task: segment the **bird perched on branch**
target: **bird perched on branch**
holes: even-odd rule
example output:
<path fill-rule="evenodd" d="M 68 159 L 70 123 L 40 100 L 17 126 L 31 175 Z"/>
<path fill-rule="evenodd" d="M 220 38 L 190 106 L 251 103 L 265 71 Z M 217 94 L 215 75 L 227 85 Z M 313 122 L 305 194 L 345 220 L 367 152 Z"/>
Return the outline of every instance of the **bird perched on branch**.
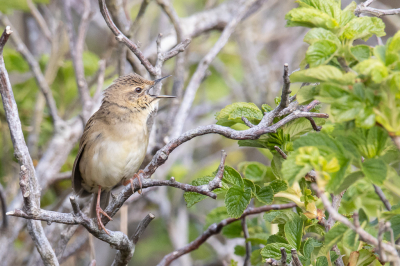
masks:
<path fill-rule="evenodd" d="M 174 98 L 174 96 L 152 94 L 153 87 L 166 77 L 152 81 L 135 74 L 130 74 L 119 78 L 109 87 L 105 90 L 102 104 L 98 111 L 90 117 L 86 125 L 79 146 L 79 151 L 74 163 L 72 175 L 72 185 L 76 194 L 82 197 L 94 194 L 91 207 L 91 216 L 97 218 L 99 228 L 109 234 L 101 220 L 100 213 L 112 220 L 103 210 L 108 204 L 111 189 L 122 181 L 125 186 L 130 183 L 133 190 L 133 180 L 138 177 L 137 172 L 146 154 L 151 129 L 159 98 Z M 141 188 L 140 177 L 138 180 Z"/>

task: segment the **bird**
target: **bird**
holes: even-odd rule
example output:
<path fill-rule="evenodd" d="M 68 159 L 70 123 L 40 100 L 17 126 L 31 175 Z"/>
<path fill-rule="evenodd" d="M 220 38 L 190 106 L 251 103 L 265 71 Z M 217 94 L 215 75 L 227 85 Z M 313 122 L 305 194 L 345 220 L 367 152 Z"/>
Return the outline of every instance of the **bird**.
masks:
<path fill-rule="evenodd" d="M 74 162 L 72 174 L 72 186 L 75 194 L 81 197 L 86 197 L 93 194 L 90 210 L 91 218 L 97 218 L 99 230 L 103 229 L 108 235 L 109 233 L 102 222 L 100 214 L 112 220 L 103 209 L 107 207 L 112 189 L 122 181 L 123 185 L 131 184 L 133 190 L 133 180 L 138 177 L 141 192 L 141 183 L 137 172 L 145 157 L 152 125 L 157 110 L 158 100 L 165 98 L 174 98 L 176 96 L 152 94 L 154 86 L 169 76 L 154 80 L 148 80 L 135 73 L 132 73 L 118 78 L 104 91 L 101 105 L 98 111 L 93 114 L 86 123 L 79 145 L 79 150 Z"/>

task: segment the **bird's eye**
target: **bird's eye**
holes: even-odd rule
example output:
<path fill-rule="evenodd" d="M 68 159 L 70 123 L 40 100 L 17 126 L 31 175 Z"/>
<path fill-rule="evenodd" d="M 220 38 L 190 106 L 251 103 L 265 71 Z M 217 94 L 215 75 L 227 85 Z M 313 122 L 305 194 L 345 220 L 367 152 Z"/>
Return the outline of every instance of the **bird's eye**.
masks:
<path fill-rule="evenodd" d="M 143 90 L 139 87 L 138 87 L 134 90 L 138 93 L 141 93 L 142 91 Z"/>

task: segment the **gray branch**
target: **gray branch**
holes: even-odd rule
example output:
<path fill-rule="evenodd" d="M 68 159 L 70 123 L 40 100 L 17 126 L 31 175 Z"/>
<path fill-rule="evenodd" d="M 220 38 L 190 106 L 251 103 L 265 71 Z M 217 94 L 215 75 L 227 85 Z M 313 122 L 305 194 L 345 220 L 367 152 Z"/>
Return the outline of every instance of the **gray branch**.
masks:
<path fill-rule="evenodd" d="M 373 185 L 376 193 L 379 197 L 388 211 L 392 210 L 391 209 L 391 205 L 389 201 L 384 194 L 382 190 L 379 186 L 375 185 Z"/>
<path fill-rule="evenodd" d="M 22 130 L 17 107 L 8 75 L 4 62 L 3 55 L 3 48 L 12 32 L 9 26 L 7 26 L 0 39 L 0 93 L 2 97 L 3 106 L 10 131 L 11 138 L 14 148 L 14 154 L 20 165 L 20 184 L 21 190 L 24 200 L 24 211 L 28 213 L 32 214 L 40 210 L 40 190 L 33 165 L 24 137 Z M 38 221 L 33 221 L 29 220 L 27 224 L 29 233 L 33 241 L 45 264 L 46 265 L 59 265 L 55 254 L 49 242 L 44 233 L 41 223 Z"/>

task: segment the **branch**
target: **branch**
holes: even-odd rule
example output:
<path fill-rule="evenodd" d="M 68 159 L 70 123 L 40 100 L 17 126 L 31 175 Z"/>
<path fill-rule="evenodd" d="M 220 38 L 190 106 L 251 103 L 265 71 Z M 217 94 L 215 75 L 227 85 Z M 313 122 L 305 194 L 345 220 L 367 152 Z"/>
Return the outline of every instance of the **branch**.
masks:
<path fill-rule="evenodd" d="M 7 207 L 5 193 L 3 188 L 1 184 L 0 185 L 0 195 L 1 213 L 3 221 L 1 225 L 0 229 L 3 228 L 7 228 L 8 224 L 8 221 L 6 213 L 7 211 Z"/>
<path fill-rule="evenodd" d="M 371 235 L 359 226 L 357 226 L 349 221 L 348 219 L 337 212 L 323 192 L 319 189 L 316 183 L 311 184 L 313 189 L 321 200 L 325 208 L 328 212 L 330 217 L 336 221 L 338 221 L 355 231 L 359 235 L 361 240 L 371 245 L 379 246 L 378 239 Z M 384 251 L 387 252 L 388 257 L 388 261 L 392 261 L 400 263 L 400 259 L 398 256 L 396 249 L 392 246 L 382 242 L 381 246 Z"/>
<path fill-rule="evenodd" d="M 131 32 L 131 35 L 134 36 L 140 25 L 144 14 L 147 7 L 150 1 L 151 0 L 143 0 L 141 4 L 140 8 L 134 22 L 133 22 L 130 30 L 128 31 Z"/>
<path fill-rule="evenodd" d="M 315 131 L 319 131 L 323 128 L 321 126 L 317 126 L 313 118 L 309 117 L 306 117 L 306 120 L 307 118 L 310 122 L 312 126 Z"/>
<path fill-rule="evenodd" d="M 64 124 L 61 118 L 59 117 L 55 101 L 53 97 L 52 92 L 40 68 L 39 64 L 34 57 L 27 48 L 17 32 L 14 30 L 12 36 L 11 34 L 11 39 L 15 46 L 17 51 L 22 55 L 27 62 L 35 78 L 37 84 L 44 96 L 46 100 L 47 105 L 49 109 L 49 112 L 54 124 L 56 131 L 62 125 Z M 4 26 L 9 25 L 14 28 L 7 17 L 4 15 L 0 14 L 1 21 Z"/>
<path fill-rule="evenodd" d="M 2 97 L 3 106 L 10 131 L 11 138 L 14 148 L 14 152 L 15 156 L 19 162 L 21 168 L 20 175 L 20 185 L 25 204 L 24 209 L 27 213 L 35 213 L 36 210 L 40 209 L 40 188 L 35 174 L 35 170 L 25 142 L 17 107 L 8 75 L 4 62 L 3 55 L 3 48 L 12 32 L 9 26 L 7 26 L 0 39 L 0 93 Z M 37 221 L 28 221 L 28 230 L 35 245 L 45 264 L 50 265 L 58 265 L 58 262 L 54 252 L 49 242 L 44 233 L 41 223 Z"/>
<path fill-rule="evenodd" d="M 46 37 L 48 41 L 52 42 L 52 35 L 50 30 L 46 22 L 43 17 L 40 13 L 36 7 L 36 5 L 31 1 L 33 0 L 27 0 L 27 3 L 32 15 L 35 19 L 45 37 Z"/>
<path fill-rule="evenodd" d="M 385 206 L 388 211 L 392 210 L 391 209 L 391 203 L 390 205 L 389 201 L 384 194 L 382 190 L 379 186 L 373 185 L 376 193 L 379 197 Z"/>
<path fill-rule="evenodd" d="M 157 2 L 163 10 L 167 15 L 171 21 L 174 27 L 176 33 L 177 39 L 177 43 L 182 42 L 183 36 L 183 31 L 180 24 L 180 20 L 170 1 L 168 0 L 157 0 Z"/>
<path fill-rule="evenodd" d="M 104 0 L 99 0 L 99 2 L 100 10 L 108 26 L 116 37 L 116 39 L 120 42 L 125 44 L 137 57 L 141 62 L 142 64 L 150 74 L 154 76 L 157 74 L 155 68 L 148 60 L 139 49 L 136 44 L 127 38 L 117 27 L 112 20 Z"/>
<path fill-rule="evenodd" d="M 230 21 L 224 29 L 218 40 L 215 44 L 203 59 L 199 62 L 198 66 L 189 83 L 186 89 L 185 94 L 182 100 L 182 103 L 177 113 L 175 120 L 173 124 L 173 130 L 172 137 L 174 138 L 180 135 L 182 131 L 191 106 L 194 100 L 197 90 L 201 83 L 210 64 L 217 55 L 225 45 L 236 27 L 239 23 L 244 17 L 249 9 L 257 0 L 248 0 L 246 1 L 241 1 L 238 5 L 237 13 Z"/>
<path fill-rule="evenodd" d="M 84 12 L 81 19 L 78 30 L 78 36 L 77 38 L 74 30 L 74 26 L 71 13 L 70 0 L 63 1 L 64 5 L 64 9 L 65 15 L 67 22 L 67 30 L 69 38 L 70 52 L 71 57 L 73 62 L 74 70 L 81 103 L 83 109 L 82 114 L 85 120 L 89 119 L 92 103 L 90 95 L 89 90 L 85 76 L 83 62 L 83 53 L 87 29 L 91 15 L 90 14 L 90 0 L 84 0 Z"/>
<path fill-rule="evenodd" d="M 282 110 L 287 107 L 288 107 L 289 103 L 289 99 L 291 91 L 290 90 L 290 85 L 289 72 L 288 65 L 286 62 L 284 65 L 283 84 L 284 84 L 282 89 L 281 100 L 280 104 L 279 105 L 280 109 Z"/>
<path fill-rule="evenodd" d="M 250 128 L 254 127 L 254 125 L 245 117 L 241 117 L 242 121 Z"/>
<path fill-rule="evenodd" d="M 244 263 L 243 265 L 246 266 L 251 266 L 250 260 L 251 252 L 252 252 L 251 247 L 251 242 L 246 240 L 249 238 L 249 234 L 248 229 L 246 223 L 246 217 L 243 217 L 241 220 L 242 230 L 243 230 L 245 242 L 246 252 Z"/>
<path fill-rule="evenodd" d="M 364 13 L 365 14 L 374 15 L 372 16 L 380 17 L 388 15 L 395 15 L 400 14 L 400 8 L 396 9 L 388 9 L 386 10 L 368 7 L 373 1 L 374 0 L 368 0 L 363 3 L 359 4 L 356 8 L 354 12 L 355 16 L 359 16 Z"/>
<path fill-rule="evenodd" d="M 284 150 L 281 150 L 278 146 L 274 146 L 274 149 L 281 155 L 283 159 L 287 159 L 287 155 L 282 151 Z"/>
<path fill-rule="evenodd" d="M 283 247 L 281 247 L 280 250 L 282 255 L 281 258 L 281 266 L 286 266 L 287 256 L 286 249 Z"/>
<path fill-rule="evenodd" d="M 294 203 L 286 203 L 288 204 L 274 205 L 269 205 L 256 208 L 250 208 L 244 211 L 241 217 L 237 218 L 228 218 L 223 220 L 217 224 L 215 223 L 209 226 L 207 230 L 195 240 L 190 243 L 184 247 L 169 254 L 165 256 L 162 260 L 157 266 L 166 266 L 170 265 L 173 261 L 186 254 L 200 247 L 207 239 L 213 235 L 217 234 L 221 231 L 223 227 L 228 225 L 245 217 L 250 215 L 254 215 L 272 210 L 279 210 L 292 208 L 297 205 Z"/>
<path fill-rule="evenodd" d="M 123 251 L 121 250 L 117 251 L 115 258 L 112 265 L 114 266 L 121 265 L 127 265 L 131 259 L 135 250 L 135 246 L 137 243 L 139 239 L 149 224 L 155 217 L 153 214 L 149 213 L 139 224 L 135 232 L 132 236 L 131 239 L 133 244 L 131 249 L 129 250 Z"/>

